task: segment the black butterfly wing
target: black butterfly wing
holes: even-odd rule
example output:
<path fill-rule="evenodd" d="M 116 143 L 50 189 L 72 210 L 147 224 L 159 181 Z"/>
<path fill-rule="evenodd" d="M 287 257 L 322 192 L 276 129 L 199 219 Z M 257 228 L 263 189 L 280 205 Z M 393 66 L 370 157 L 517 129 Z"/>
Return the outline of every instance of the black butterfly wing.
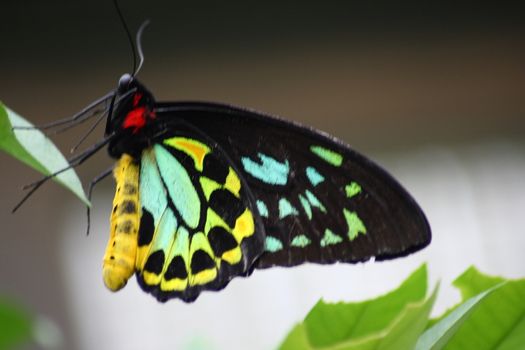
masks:
<path fill-rule="evenodd" d="M 410 254 L 428 245 L 431 238 L 430 228 L 423 212 L 406 190 L 382 168 L 336 139 L 316 130 L 256 112 L 220 104 L 194 102 L 158 103 L 157 115 L 167 129 L 186 127 L 211 139 L 230 160 L 248 185 L 263 223 L 265 232 L 265 250 L 256 263 L 256 267 L 263 268 L 275 265 L 291 266 L 306 262 L 324 263 L 365 261 L 373 257 L 377 260 L 390 259 Z"/>

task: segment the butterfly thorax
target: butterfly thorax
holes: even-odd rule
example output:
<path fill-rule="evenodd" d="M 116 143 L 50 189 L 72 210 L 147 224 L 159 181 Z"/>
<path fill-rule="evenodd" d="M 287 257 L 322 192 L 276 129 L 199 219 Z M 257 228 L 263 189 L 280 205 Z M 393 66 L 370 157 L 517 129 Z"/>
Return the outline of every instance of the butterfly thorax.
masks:
<path fill-rule="evenodd" d="M 139 157 L 143 149 L 151 145 L 152 138 L 158 130 L 158 123 L 156 123 L 155 100 L 153 96 L 139 81 L 125 73 L 120 79 L 116 97 L 115 110 L 109 117 L 107 134 L 115 134 L 114 139 L 109 143 L 108 151 L 110 156 L 118 159 L 124 153 L 128 154 L 135 158 Z"/>

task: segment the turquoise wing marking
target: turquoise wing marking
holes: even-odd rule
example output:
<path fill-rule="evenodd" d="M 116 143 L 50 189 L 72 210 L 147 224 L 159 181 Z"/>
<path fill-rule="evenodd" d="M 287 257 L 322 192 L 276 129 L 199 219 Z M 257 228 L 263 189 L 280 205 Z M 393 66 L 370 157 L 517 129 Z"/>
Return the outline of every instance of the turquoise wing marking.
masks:
<path fill-rule="evenodd" d="M 262 153 L 258 153 L 258 158 L 260 159 L 261 163 L 256 162 L 248 157 L 242 157 L 242 163 L 245 171 L 255 178 L 266 183 L 274 185 L 285 185 L 287 182 L 290 169 L 288 161 L 280 162 L 276 159 Z"/>
<path fill-rule="evenodd" d="M 317 169 L 311 166 L 308 166 L 306 169 L 306 175 L 308 178 L 308 179 L 310 182 L 314 187 L 325 180 L 324 176 L 321 175 L 317 170 Z"/>
<path fill-rule="evenodd" d="M 167 207 L 167 199 L 155 158 L 154 153 L 150 150 L 146 150 L 143 154 L 141 159 L 139 192 L 140 194 L 140 201 L 144 209 L 145 209 L 153 216 L 154 222 L 154 227 L 158 226 L 161 217 Z"/>
<path fill-rule="evenodd" d="M 160 145 L 156 144 L 154 148 L 156 158 L 159 169 L 166 185 L 171 199 L 177 211 L 181 214 L 182 218 L 189 227 L 193 229 L 199 224 L 201 207 L 200 199 L 187 171 L 176 158 L 171 155 L 170 152 Z"/>
<path fill-rule="evenodd" d="M 150 247 L 150 252 L 163 251 L 166 256 L 168 256 L 172 246 L 174 242 L 178 227 L 178 223 L 176 218 L 171 210 L 166 210 L 163 215 L 160 222 L 155 231 L 154 238 Z"/>

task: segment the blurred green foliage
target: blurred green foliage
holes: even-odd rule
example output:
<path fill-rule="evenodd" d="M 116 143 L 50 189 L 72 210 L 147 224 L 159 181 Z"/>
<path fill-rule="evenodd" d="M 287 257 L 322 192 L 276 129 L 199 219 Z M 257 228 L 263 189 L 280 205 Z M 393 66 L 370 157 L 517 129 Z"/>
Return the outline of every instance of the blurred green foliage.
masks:
<path fill-rule="evenodd" d="M 4 298 L 0 298 L 0 349 L 10 349 L 16 346 L 30 341 L 32 337 L 33 321 L 29 313 L 22 307 L 10 300 Z"/>

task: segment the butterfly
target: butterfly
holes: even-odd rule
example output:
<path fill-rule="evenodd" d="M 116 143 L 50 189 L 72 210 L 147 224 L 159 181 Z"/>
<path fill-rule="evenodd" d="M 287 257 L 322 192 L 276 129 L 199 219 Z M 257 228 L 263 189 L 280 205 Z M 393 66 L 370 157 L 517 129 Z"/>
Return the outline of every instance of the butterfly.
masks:
<path fill-rule="evenodd" d="M 110 156 L 116 159 L 113 174 L 117 185 L 110 220 L 110 236 L 103 261 L 103 281 L 110 290 L 117 291 L 135 274 L 141 288 L 163 302 L 175 297 L 187 302 L 194 301 L 204 290 L 221 290 L 236 276 L 249 276 L 254 270 L 278 266 L 293 266 L 308 262 L 326 264 L 338 262 L 355 263 L 372 259 L 385 260 L 408 255 L 428 245 L 431 239 L 430 227 L 422 210 L 406 190 L 383 169 L 342 142 L 320 131 L 259 112 L 223 104 L 204 102 L 157 102 L 151 92 L 132 75 L 124 74 L 113 97 L 118 101 L 108 114 L 105 142 Z"/>
<path fill-rule="evenodd" d="M 175 297 L 187 302 L 193 301 L 205 290 L 220 291 L 236 276 L 249 276 L 254 270 L 278 266 L 289 267 L 309 262 L 324 264 L 339 262 L 353 263 L 402 257 L 424 248 L 431 241 L 431 230 L 424 213 L 407 191 L 386 171 L 342 142 L 320 131 L 256 111 L 218 103 L 200 102 L 157 102 L 152 93 L 135 78 L 144 61 L 140 38 L 149 21 L 143 23 L 137 32 L 136 49 L 116 0 L 114 5 L 128 37 L 133 55 L 133 74 L 123 74 L 117 88 L 95 101 L 73 116 L 38 128 L 61 127 L 65 130 L 99 114 L 95 123 L 74 149 L 106 118 L 104 138 L 68 161 L 70 165 L 25 187 L 31 189 L 12 211 L 17 209 L 47 180 L 82 163 L 105 146 L 116 165 L 92 181 L 87 195 L 90 199 L 93 186 L 113 172 L 116 188 L 110 220 L 110 236 L 103 260 L 103 280 L 107 288 L 113 291 L 121 290 L 134 273 L 141 288 L 163 302 Z"/>

